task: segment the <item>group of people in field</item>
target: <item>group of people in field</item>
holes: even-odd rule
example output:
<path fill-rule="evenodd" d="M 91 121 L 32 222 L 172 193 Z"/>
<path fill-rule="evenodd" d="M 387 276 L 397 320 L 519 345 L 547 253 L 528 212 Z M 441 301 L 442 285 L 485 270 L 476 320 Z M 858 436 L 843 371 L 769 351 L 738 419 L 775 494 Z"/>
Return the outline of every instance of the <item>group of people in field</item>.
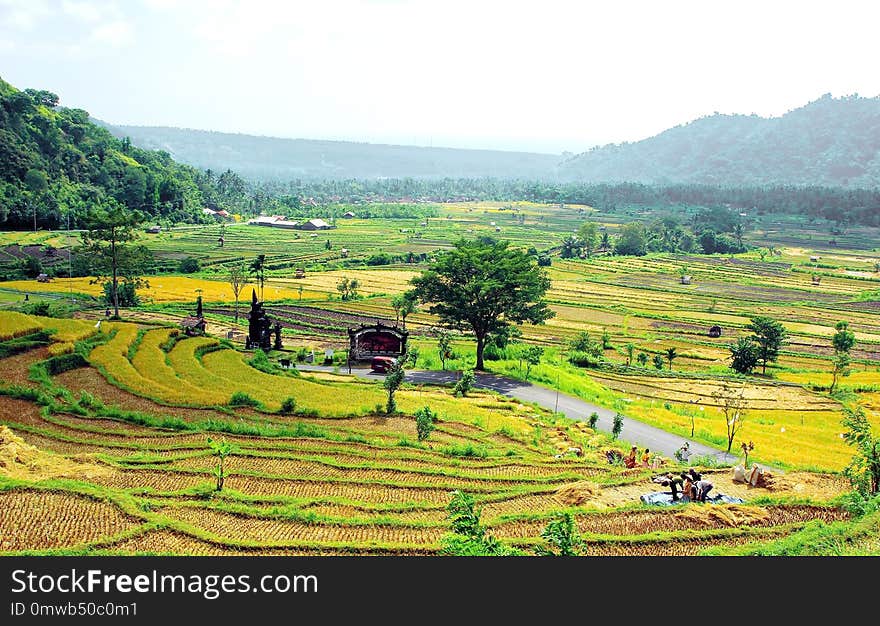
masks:
<path fill-rule="evenodd" d="M 656 476 L 653 481 L 670 489 L 669 494 L 674 502 L 706 502 L 708 494 L 714 488 L 713 484 L 694 468 L 690 468 L 677 476 L 670 472 Z M 637 446 L 632 446 L 628 454 L 622 458 L 623 463 L 626 468 L 635 468 L 639 466 L 646 468 L 651 467 L 652 456 L 648 447 L 640 454 Z M 689 455 L 689 446 L 686 442 L 676 454 L 677 458 L 686 460 Z M 621 457 L 620 452 L 612 451 L 607 454 L 609 462 L 620 461 Z"/>
<path fill-rule="evenodd" d="M 665 476 L 661 477 L 657 481 L 662 485 L 670 488 L 670 493 L 673 501 L 679 501 L 706 502 L 708 493 L 713 489 L 713 484 L 709 481 L 703 478 L 701 474 L 691 467 L 688 471 L 682 472 L 677 477 L 669 471 Z"/>
<path fill-rule="evenodd" d="M 646 447 L 643 453 L 639 457 L 637 445 L 632 447 L 628 454 L 623 459 L 624 466 L 627 468 L 635 468 L 639 463 L 642 467 L 646 468 L 650 466 L 651 458 L 650 450 Z"/>

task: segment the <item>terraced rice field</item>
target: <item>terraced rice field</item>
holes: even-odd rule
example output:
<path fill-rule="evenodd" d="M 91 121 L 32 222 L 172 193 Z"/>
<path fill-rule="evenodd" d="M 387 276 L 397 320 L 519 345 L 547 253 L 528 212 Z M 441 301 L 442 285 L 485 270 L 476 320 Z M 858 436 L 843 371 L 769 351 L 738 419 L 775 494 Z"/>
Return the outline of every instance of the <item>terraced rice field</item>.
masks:
<path fill-rule="evenodd" d="M 589 554 L 693 554 L 712 547 L 734 547 L 789 535 L 813 520 L 844 520 L 848 514 L 828 502 L 847 489 L 843 481 L 831 475 L 806 474 L 773 491 L 733 486 L 720 472 L 715 480 L 720 489 L 765 502 L 746 506 L 651 508 L 639 504 L 638 495 L 658 489 L 646 471 L 623 470 L 605 463 L 602 451 L 613 443 L 583 427 L 565 423 L 540 410 L 485 393 L 458 400 L 442 390 L 407 390 L 406 409 L 394 418 L 372 413 L 357 416 L 300 414 L 289 415 L 214 405 L 233 380 L 249 380 L 249 392 L 280 385 L 306 399 L 311 386 L 350 400 L 358 393 L 382 395 L 374 383 L 326 382 L 254 372 L 239 353 L 226 348 L 198 356 L 210 339 L 182 339 L 170 346 L 170 329 L 106 322 L 89 357 L 93 364 L 32 383 L 57 399 L 51 412 L 29 397 L 3 397 L 0 421 L 12 434 L 0 442 L 0 553 L 256 555 L 337 554 L 437 554 L 448 529 L 445 508 L 454 489 L 472 493 L 482 510 L 482 519 L 495 537 L 528 552 L 541 543 L 541 529 L 562 510 L 574 511 Z M 426 403 L 443 408 L 434 436 L 418 444 L 411 411 Z M 223 491 L 214 491 L 216 461 L 207 443 L 207 436 L 223 438 L 236 447 L 227 460 Z M 37 480 L 7 473 L 17 462 L 4 453 L 12 445 L 49 469 Z M 46 348 L 0 359 L 0 375 L 7 381 L 15 370 L 42 362 Z M 568 486 L 589 484 L 592 497 L 575 505 L 564 495 Z M 582 454 L 557 455 L 558 445 L 581 447 Z M 279 392 L 260 397 L 268 409 Z M 282 434 L 281 428 L 298 429 L 302 434 Z M 92 395 L 84 403 L 77 401 L 84 390 Z M 189 407 L 173 406 L 185 397 Z"/>
<path fill-rule="evenodd" d="M 601 256 L 588 260 L 562 260 L 552 252 L 592 209 L 518 204 L 516 213 L 500 203 L 456 203 L 440 207 L 430 220 L 350 220 L 317 237 L 240 225 L 229 227 L 224 248 L 216 248 L 216 227 L 185 228 L 144 240 L 163 259 L 198 256 L 207 269 L 197 276 L 155 276 L 143 294 L 147 306 L 130 312 L 132 323 L 94 323 L 104 312 L 84 313 L 82 320 L 59 320 L 0 312 L 0 343 L 51 329 L 52 344 L 0 359 L 0 386 L 38 390 L 55 398 L 52 412 L 32 397 L 1 398 L 0 419 L 21 443 L 44 455 L 39 478 L 14 478 L 0 463 L 0 552 L 45 551 L 182 554 L 436 554 L 448 526 L 444 509 L 454 488 L 469 491 L 482 509 L 482 521 L 495 537 L 528 551 L 541 544 L 540 531 L 558 512 L 571 509 L 593 555 L 692 555 L 708 549 L 742 550 L 755 543 L 787 538 L 815 519 L 830 524 L 848 519 L 837 498 L 850 487 L 838 473 L 853 455 L 840 436 L 843 403 L 861 405 L 880 428 L 880 275 L 873 271 L 877 251 L 814 247 L 803 235 L 769 223 L 751 235 L 756 246 L 776 245 L 780 254 Z M 212 333 L 245 327 L 246 316 L 233 323 L 232 291 L 223 279 L 225 264 L 267 253 L 266 307 L 283 325 L 286 348 L 346 349 L 348 328 L 362 323 L 395 322 L 391 301 L 425 265 L 407 263 L 373 268 L 344 266 L 380 252 L 435 254 L 460 236 L 495 235 L 552 254 L 550 305 L 557 315 L 542 326 L 523 326 L 523 342 L 546 347 L 544 361 L 532 370 L 532 379 L 680 435 L 725 448 L 725 428 L 714 395 L 724 380 L 744 387 L 747 420 L 735 443 L 754 441 L 753 459 L 790 470 L 772 491 L 731 484 L 728 469 L 710 473 L 718 490 L 747 500 L 746 506 L 653 509 L 639 504 L 639 495 L 659 489 L 646 473 L 604 464 L 602 450 L 619 444 L 538 409 L 482 391 L 457 399 L 444 390 L 408 387 L 397 394 L 401 415 L 388 418 L 376 409 L 387 400 L 381 386 L 328 373 L 299 375 L 261 373 L 248 364 L 249 355 L 211 338 L 180 338 L 166 325 L 192 309 L 196 293 L 202 293 Z M 728 345 L 748 333 L 749 317 L 757 313 L 781 320 L 790 337 L 765 377 L 731 378 Z M 840 380 L 843 395 L 830 397 L 831 337 L 839 320 L 847 320 L 857 337 L 851 375 Z M 566 363 L 568 342 L 582 332 L 611 335 L 603 369 L 581 369 Z M 30 368 L 88 338 L 88 366 L 59 373 L 47 381 L 30 376 Z M 434 318 L 423 309 L 406 318 L 412 341 L 422 349 L 422 367 L 437 367 Z M 98 294 L 100 288 L 84 279 L 3 283 L 4 294 L 48 292 Z M 223 491 L 216 493 L 208 435 L 234 444 Z M 651 358 L 674 346 L 679 354 L 671 367 L 627 367 L 627 344 Z M 430 440 L 418 443 L 413 412 L 427 404 L 440 415 Z M 464 335 L 454 338 L 454 370 L 473 364 L 473 342 Z M 360 281 L 362 299 L 341 302 L 335 285 L 345 276 Z M 522 377 L 516 357 L 487 362 L 497 372 Z M 229 406 L 233 391 L 244 392 L 259 404 L 255 408 Z M 590 495 L 574 503 L 563 494 L 573 485 L 590 485 Z M 612 233 L 628 216 L 601 214 L 602 224 Z M 288 396 L 297 400 L 293 416 L 277 412 Z M 0 243 L 38 243 L 32 236 L 0 238 Z M 839 240 L 854 245 L 877 238 L 855 234 Z M 707 336 L 712 325 L 723 328 L 720 339 Z M 306 268 L 305 279 L 292 278 L 296 267 Z M 689 286 L 678 279 L 685 272 L 693 277 Z M 820 254 L 823 268 L 808 259 Z"/>
<path fill-rule="evenodd" d="M 739 438 L 756 442 L 755 458 L 767 464 L 840 470 L 847 464 L 851 451 L 840 439 L 841 400 L 829 397 L 832 336 L 836 322 L 846 320 L 856 335 L 851 375 L 840 380 L 840 389 L 855 395 L 844 402 L 861 404 L 875 424 L 880 425 L 880 415 L 872 398 L 880 382 L 880 319 L 877 306 L 880 278 L 873 270 L 877 252 L 829 250 L 817 243 L 817 248 L 788 247 L 764 259 L 754 252 L 732 256 L 654 254 L 643 257 L 596 256 L 589 260 L 554 260 L 549 272 L 552 283 L 548 298 L 556 316 L 541 326 L 523 326 L 523 341 L 550 348 L 542 364 L 533 370 L 533 379 L 549 386 L 567 380 L 566 391 L 682 435 L 692 435 L 708 444 L 726 447 L 725 428 L 712 397 L 724 378 L 731 375 L 729 345 L 748 334 L 749 316 L 760 314 L 780 320 L 789 334 L 777 363 L 771 363 L 766 375 L 746 381 L 747 423 Z M 406 270 L 381 268 L 356 274 L 367 285 L 368 298 L 349 302 L 330 300 L 269 307 L 288 332 L 287 345 L 293 347 L 346 349 L 346 329 L 361 323 L 394 322 L 391 297 L 405 288 Z M 569 341 L 585 330 L 595 339 L 607 331 L 612 346 L 604 351 L 605 362 L 618 368 L 576 371 L 566 365 L 565 355 Z M 475 233 L 492 220 L 504 219 L 498 207 L 461 204 L 441 208 L 444 221 Z M 414 342 L 427 352 L 426 367 L 439 367 L 433 336 L 436 319 L 421 310 L 406 319 Z M 570 232 L 578 224 L 569 209 L 532 208 L 550 224 L 547 230 L 532 228 L 531 233 Z M 473 366 L 473 346 L 466 336 L 455 342 L 454 370 Z M 670 375 L 668 362 L 658 371 L 650 361 L 671 347 L 678 352 Z M 519 362 L 489 362 L 490 369 L 521 377 Z M 628 344 L 633 345 L 633 356 L 648 355 L 648 367 L 626 367 Z M 340 277 L 340 269 L 313 278 L 324 290 Z M 827 267 L 817 270 L 808 258 L 819 253 L 825 265 L 839 263 L 841 271 Z M 709 327 L 721 326 L 722 337 L 708 337 Z M 681 273 L 692 275 L 691 285 L 680 284 Z M 451 239 L 431 238 L 441 250 Z M 230 309 L 217 308 L 216 315 L 229 319 Z M 813 284 L 812 274 L 822 272 L 821 284 Z"/>

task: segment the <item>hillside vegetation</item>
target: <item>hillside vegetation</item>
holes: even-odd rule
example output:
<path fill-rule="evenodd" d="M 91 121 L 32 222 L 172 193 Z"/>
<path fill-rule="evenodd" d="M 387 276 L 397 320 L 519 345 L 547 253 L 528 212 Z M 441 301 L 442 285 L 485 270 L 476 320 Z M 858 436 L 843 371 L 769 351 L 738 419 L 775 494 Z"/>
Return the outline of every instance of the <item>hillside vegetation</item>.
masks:
<path fill-rule="evenodd" d="M 206 200 L 227 193 L 217 181 L 190 166 L 177 163 L 165 152 L 146 150 L 136 147 L 127 139 L 117 139 L 104 129 L 92 123 L 86 110 L 59 107 L 59 97 L 52 92 L 27 89 L 21 92 L 0 78 L 0 229 L 55 228 L 66 222 L 68 210 L 73 212 L 71 225 L 75 227 L 78 210 L 115 201 L 154 217 L 164 217 L 179 221 L 199 221 Z"/>
<path fill-rule="evenodd" d="M 817 100 L 777 118 L 764 118 L 757 116 L 715 114 L 673 128 L 640 142 L 608 145 L 577 155 L 560 166 L 562 179 L 601 182 L 624 181 L 651 183 L 695 183 L 725 185 L 781 184 L 874 187 L 880 183 L 880 98 L 864 98 L 856 96 L 833 98 L 828 94 Z"/>

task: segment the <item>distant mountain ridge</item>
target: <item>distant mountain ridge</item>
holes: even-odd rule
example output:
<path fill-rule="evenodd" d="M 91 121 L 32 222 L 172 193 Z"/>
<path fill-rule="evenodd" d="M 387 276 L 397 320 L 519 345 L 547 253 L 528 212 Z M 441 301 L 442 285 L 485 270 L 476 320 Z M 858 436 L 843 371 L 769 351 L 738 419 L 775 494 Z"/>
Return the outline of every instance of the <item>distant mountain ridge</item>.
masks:
<path fill-rule="evenodd" d="M 607 145 L 570 157 L 535 153 L 406 146 L 335 141 L 278 138 L 165 127 L 111 125 L 96 121 L 118 137 L 128 137 L 141 148 L 166 151 L 175 159 L 200 168 L 224 171 L 229 168 L 247 178 L 258 181 L 305 179 L 389 179 L 491 178 L 593 183 L 698 184 L 729 186 L 787 185 L 880 188 L 880 99 L 851 96 L 836 98 L 827 95 L 774 119 L 750 115 L 711 114 L 637 142 Z"/>
<path fill-rule="evenodd" d="M 95 120 L 118 137 L 130 137 L 132 143 L 144 148 L 167 151 L 173 158 L 201 168 L 222 171 L 230 169 L 247 178 L 258 180 L 276 180 L 329 178 L 334 179 L 431 178 L 544 178 L 555 175 L 555 169 L 562 156 L 536 153 L 393 145 L 320 140 L 291 139 L 165 127 L 112 125 Z"/>
<path fill-rule="evenodd" d="M 570 158 L 561 164 L 558 174 L 562 180 L 585 182 L 638 182 L 652 184 L 685 183 L 721 185 L 756 185 L 777 184 L 858 187 L 880 187 L 880 97 L 868 98 L 853 96 L 834 98 L 827 94 L 819 99 L 774 119 L 756 116 L 714 114 L 670 129 L 642 141 L 599 147 Z"/>

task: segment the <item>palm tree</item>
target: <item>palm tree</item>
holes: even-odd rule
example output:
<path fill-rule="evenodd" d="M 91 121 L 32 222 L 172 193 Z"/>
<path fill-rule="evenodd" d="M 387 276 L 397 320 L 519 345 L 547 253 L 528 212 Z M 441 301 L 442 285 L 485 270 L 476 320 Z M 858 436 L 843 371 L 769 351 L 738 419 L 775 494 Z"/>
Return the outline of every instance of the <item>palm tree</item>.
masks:
<path fill-rule="evenodd" d="M 734 227 L 733 232 L 734 237 L 737 242 L 739 249 L 743 249 L 743 243 L 744 229 L 742 223 L 736 223 Z"/>
<path fill-rule="evenodd" d="M 678 356 L 677 351 L 675 347 L 671 347 L 666 350 L 666 357 L 669 363 L 669 368 L 671 372 L 672 369 L 672 364 L 674 359 Z"/>
<path fill-rule="evenodd" d="M 260 296 L 261 301 L 264 300 L 264 289 L 263 291 L 265 272 L 265 254 L 259 254 L 250 265 L 250 271 L 254 272 L 258 279 L 261 291 Z"/>

